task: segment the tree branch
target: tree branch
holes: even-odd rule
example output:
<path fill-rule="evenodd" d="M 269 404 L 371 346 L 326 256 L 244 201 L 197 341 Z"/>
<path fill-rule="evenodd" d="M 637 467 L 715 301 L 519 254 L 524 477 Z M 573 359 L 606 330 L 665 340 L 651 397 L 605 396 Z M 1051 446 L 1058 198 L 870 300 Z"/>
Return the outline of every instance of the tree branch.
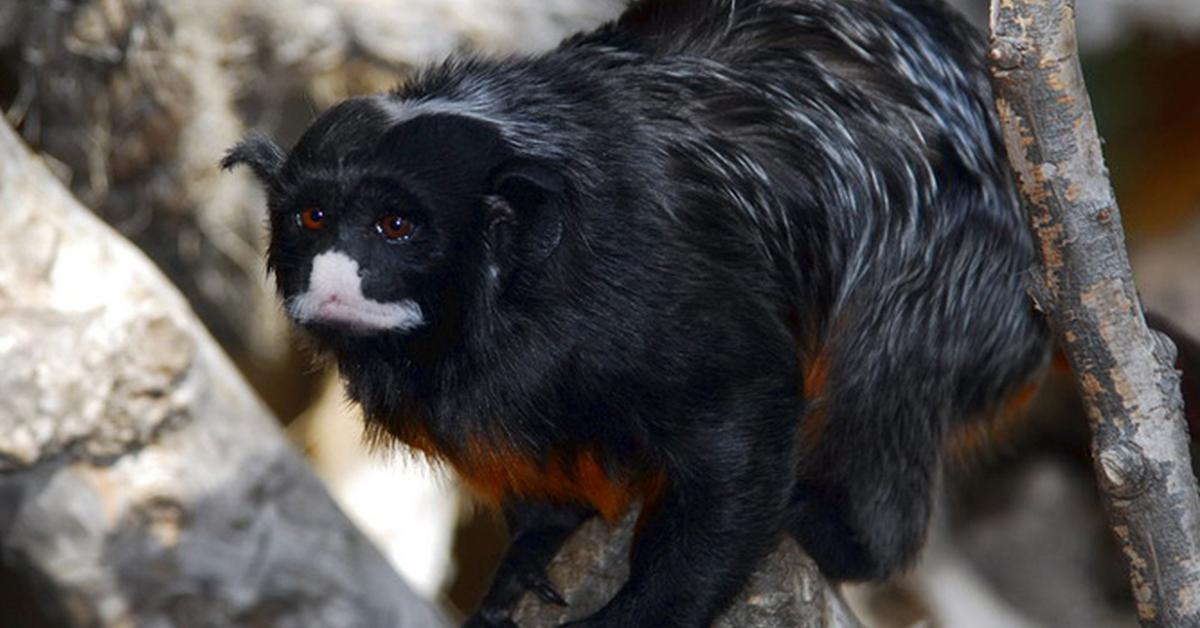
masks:
<path fill-rule="evenodd" d="M 167 279 L 136 249 L 84 209 L 0 121 L 0 323 L 0 575 L 35 588 L 42 613 L 57 625 L 116 626 L 140 625 L 407 626 L 423 628 L 445 624 L 436 610 L 410 592 L 372 545 L 342 515 L 279 428 Z M 0 589 L 0 607 L 13 608 L 13 592 Z M 27 626 L 33 618 L 6 616 L 7 621 Z"/>
<path fill-rule="evenodd" d="M 998 111 L 1011 163 L 1016 173 L 1040 253 L 1041 269 L 1031 293 L 1046 315 L 1072 368 L 1089 417 L 1095 468 L 1112 528 L 1124 552 L 1142 626 L 1200 626 L 1200 500 L 1190 462 L 1178 373 L 1174 369 L 1175 348 L 1168 339 L 1145 325 L 1126 252 L 1120 216 L 1107 173 L 1077 53 L 1073 0 L 992 0 L 991 7 L 992 48 L 990 64 Z"/>

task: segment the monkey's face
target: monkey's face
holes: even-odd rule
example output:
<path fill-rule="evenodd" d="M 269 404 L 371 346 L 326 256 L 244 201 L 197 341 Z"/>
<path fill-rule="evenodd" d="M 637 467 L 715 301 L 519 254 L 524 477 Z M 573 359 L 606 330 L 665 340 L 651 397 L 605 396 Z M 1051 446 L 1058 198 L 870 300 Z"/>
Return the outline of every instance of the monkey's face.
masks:
<path fill-rule="evenodd" d="M 465 116 L 446 114 L 409 115 L 378 97 L 349 100 L 320 115 L 288 155 L 264 137 L 253 137 L 233 148 L 223 165 L 249 164 L 268 189 L 271 233 L 268 260 L 289 317 L 322 340 L 339 341 L 386 335 L 400 338 L 459 318 L 466 299 L 498 276 L 508 256 L 499 248 L 498 230 L 519 217 L 505 195 L 524 201 L 544 199 L 545 195 L 530 195 L 528 177 L 506 175 L 520 162 L 491 125 Z"/>

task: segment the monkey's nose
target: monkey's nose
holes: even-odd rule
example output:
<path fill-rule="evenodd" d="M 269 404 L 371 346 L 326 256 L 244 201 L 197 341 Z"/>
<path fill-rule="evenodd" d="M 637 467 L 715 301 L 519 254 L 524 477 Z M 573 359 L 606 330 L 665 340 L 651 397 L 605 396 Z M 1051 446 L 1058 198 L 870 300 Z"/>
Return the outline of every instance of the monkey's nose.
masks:
<path fill-rule="evenodd" d="M 288 299 L 287 307 L 294 320 L 302 324 L 335 325 L 357 330 L 409 330 L 425 324 L 421 307 L 410 299 L 394 301 L 377 301 L 363 295 L 360 267 L 357 261 L 334 248 L 314 257 L 307 290 Z"/>

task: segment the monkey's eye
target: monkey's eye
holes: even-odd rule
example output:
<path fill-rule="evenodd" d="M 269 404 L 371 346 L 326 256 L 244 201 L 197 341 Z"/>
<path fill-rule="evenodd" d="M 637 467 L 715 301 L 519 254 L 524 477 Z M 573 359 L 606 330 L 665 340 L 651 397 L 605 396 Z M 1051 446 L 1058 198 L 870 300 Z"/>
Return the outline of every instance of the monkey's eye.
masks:
<path fill-rule="evenodd" d="M 319 230 L 324 228 L 327 217 L 324 211 L 317 207 L 307 207 L 298 214 L 298 221 L 300 225 L 309 230 Z"/>
<path fill-rule="evenodd" d="M 412 237 L 415 227 L 413 222 L 395 214 L 389 214 L 380 218 L 376 224 L 376 231 L 389 240 L 406 240 Z"/>

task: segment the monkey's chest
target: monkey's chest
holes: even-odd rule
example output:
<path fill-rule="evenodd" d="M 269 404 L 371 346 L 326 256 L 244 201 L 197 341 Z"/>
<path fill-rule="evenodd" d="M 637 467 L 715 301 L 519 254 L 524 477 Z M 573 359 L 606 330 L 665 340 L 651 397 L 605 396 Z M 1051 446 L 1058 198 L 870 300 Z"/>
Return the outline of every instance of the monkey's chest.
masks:
<path fill-rule="evenodd" d="M 463 461 L 449 461 L 471 491 L 485 501 L 498 505 L 506 499 L 516 498 L 568 503 L 574 502 L 590 505 L 609 521 L 616 521 L 640 494 L 640 487 L 634 482 L 611 478 L 594 455 L 587 453 L 551 457 L 543 462 L 504 452 L 494 452 L 482 458 Z"/>
<path fill-rule="evenodd" d="M 429 439 L 403 439 L 411 446 L 453 467 L 470 491 L 483 501 L 498 506 L 511 499 L 581 504 L 590 506 L 612 523 L 618 520 L 636 500 L 654 501 L 661 492 L 663 481 L 659 474 L 641 474 L 626 478 L 616 477 L 609 473 L 596 454 L 587 450 L 548 456 L 542 459 L 491 443 L 471 442 L 463 451 L 449 452 L 431 445 Z"/>

